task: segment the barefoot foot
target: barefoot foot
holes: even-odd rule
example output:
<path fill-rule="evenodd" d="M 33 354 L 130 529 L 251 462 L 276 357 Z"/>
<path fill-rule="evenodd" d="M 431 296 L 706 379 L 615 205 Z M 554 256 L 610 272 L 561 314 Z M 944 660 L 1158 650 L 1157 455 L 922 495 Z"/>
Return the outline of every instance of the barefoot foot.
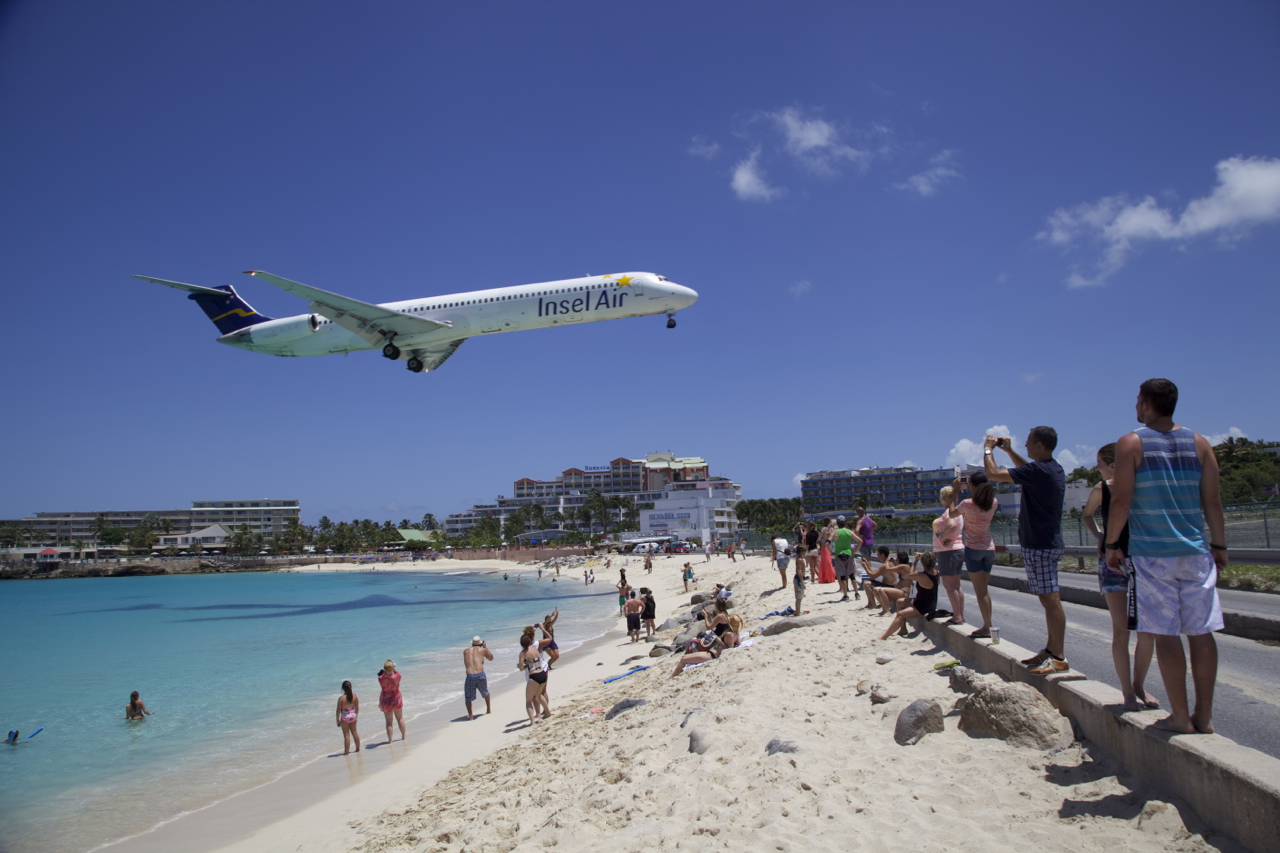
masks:
<path fill-rule="evenodd" d="M 1157 721 L 1152 724 L 1155 728 L 1166 731 L 1183 734 L 1191 734 L 1196 733 L 1196 729 L 1194 725 L 1188 721 L 1187 723 L 1177 723 L 1172 716 Z"/>

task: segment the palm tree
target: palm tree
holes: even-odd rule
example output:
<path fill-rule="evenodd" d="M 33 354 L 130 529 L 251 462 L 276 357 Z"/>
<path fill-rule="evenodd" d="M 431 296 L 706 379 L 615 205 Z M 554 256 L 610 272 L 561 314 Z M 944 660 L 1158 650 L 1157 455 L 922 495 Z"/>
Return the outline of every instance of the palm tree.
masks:
<path fill-rule="evenodd" d="M 471 528 L 471 532 L 477 539 L 490 540 L 499 538 L 501 534 L 501 524 L 497 518 L 492 516 L 484 516 Z"/>
<path fill-rule="evenodd" d="M 334 523 L 326 516 L 322 516 L 318 522 L 318 526 L 321 532 L 326 533 L 330 533 L 334 527 Z"/>
<path fill-rule="evenodd" d="M 558 529 L 563 529 L 566 519 L 558 509 L 545 517 L 544 523 L 549 523 Z"/>
<path fill-rule="evenodd" d="M 546 523 L 546 516 L 543 506 L 537 503 L 524 505 L 527 509 L 527 517 L 534 530 L 542 530 Z"/>
<path fill-rule="evenodd" d="M 74 552 L 77 556 L 77 559 L 82 558 L 84 549 L 86 544 L 83 540 L 77 539 L 71 543 Z"/>
<path fill-rule="evenodd" d="M 423 530 L 431 531 L 439 529 L 439 525 L 435 517 L 432 513 L 425 513 L 422 519 L 421 525 Z"/>

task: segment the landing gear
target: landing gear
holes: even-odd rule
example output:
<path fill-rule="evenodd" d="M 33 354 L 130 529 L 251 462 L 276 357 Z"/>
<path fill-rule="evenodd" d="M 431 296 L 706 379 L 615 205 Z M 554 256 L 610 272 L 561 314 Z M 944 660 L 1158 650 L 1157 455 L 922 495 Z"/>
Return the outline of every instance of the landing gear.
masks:
<path fill-rule="evenodd" d="M 676 322 L 674 313 L 670 313 L 672 314 L 668 314 L 668 320 L 666 326 L 669 329 L 676 328 Z"/>
<path fill-rule="evenodd" d="M 401 350 L 392 343 L 388 343 L 382 348 L 382 353 L 387 359 L 395 360 L 399 358 L 401 354 Z"/>
<path fill-rule="evenodd" d="M 424 366 L 421 360 L 415 357 L 410 357 L 407 362 L 407 367 L 409 371 L 416 373 L 420 373 L 424 371 Z"/>

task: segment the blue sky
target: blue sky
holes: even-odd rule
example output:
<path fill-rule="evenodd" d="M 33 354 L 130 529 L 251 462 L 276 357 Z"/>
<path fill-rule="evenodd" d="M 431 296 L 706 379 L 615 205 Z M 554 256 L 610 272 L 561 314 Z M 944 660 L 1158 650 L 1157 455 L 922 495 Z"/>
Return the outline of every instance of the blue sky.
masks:
<path fill-rule="evenodd" d="M 1055 425 L 1068 463 L 1129 430 L 1137 384 L 1160 374 L 1182 387 L 1179 420 L 1205 434 L 1280 439 L 1274 362 L 1280 241 L 1280 7 L 1273 3 L 563 3 L 427 4 L 72 2 L 12 2 L 0 16 L 0 259 L 6 300 L 3 518 L 39 511 L 185 507 L 193 499 L 300 497 L 305 519 L 442 515 L 511 491 L 511 481 L 659 449 L 701 455 L 753 497 L 798 495 L 797 473 L 845 466 L 948 463 L 969 455 L 987 429 Z M 304 302 L 238 273 L 254 267 L 372 302 L 626 270 L 653 270 L 700 292 L 674 331 L 659 316 L 471 340 L 440 372 L 416 376 L 374 354 L 283 360 L 219 346 L 211 323 L 179 293 L 129 278 L 141 274 L 236 289 L 268 316 L 302 313 Z"/>

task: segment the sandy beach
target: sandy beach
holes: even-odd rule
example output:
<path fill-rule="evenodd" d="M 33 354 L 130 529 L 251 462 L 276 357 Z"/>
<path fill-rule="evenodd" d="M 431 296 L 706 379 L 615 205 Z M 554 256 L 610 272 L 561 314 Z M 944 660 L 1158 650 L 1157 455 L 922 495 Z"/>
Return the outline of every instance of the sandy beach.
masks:
<path fill-rule="evenodd" d="M 1233 842 L 1207 832 L 1189 808 L 1162 800 L 1101 753 L 1077 743 L 1055 750 L 1029 748 L 961 732 L 953 709 L 961 695 L 933 665 L 952 659 L 920 634 L 875 641 L 887 622 L 855 602 L 840 604 L 834 584 L 809 588 L 804 608 L 833 622 L 755 638 L 749 648 L 727 651 L 721 659 L 671 678 L 676 656 L 625 662 L 651 647 L 627 642 L 623 627 L 563 658 L 550 678 L 553 718 L 530 728 L 524 713 L 521 680 L 509 679 L 494 693 L 494 714 L 467 723 L 459 703 L 411 735 L 411 749 L 370 750 L 363 761 L 388 765 L 375 772 L 350 773 L 327 792 L 279 782 L 117 846 L 130 853 L 167 849 L 362 851 L 745 849 L 757 850 L 847 849 L 851 843 L 887 850 L 1136 850 L 1240 850 Z M 757 617 L 791 603 L 791 591 L 778 591 L 779 575 L 764 557 L 706 563 L 694 556 L 702 592 L 719 582 L 734 583 L 736 608 L 751 629 L 770 623 Z M 678 576 L 684 556 L 657 560 L 650 576 L 634 560 L 627 570 L 633 584 L 652 586 L 659 596 L 659 620 L 690 609 Z M 893 738 L 898 713 L 916 699 L 937 699 L 945 711 L 944 730 L 902 747 Z M 625 698 L 646 701 L 607 720 L 605 712 Z M 651 668 L 606 685 L 602 679 L 652 661 Z M 482 568 L 477 563 L 437 564 L 431 568 L 453 571 Z M 875 687 L 890 700 L 874 705 L 868 690 Z M 619 560 L 611 577 L 598 569 L 598 583 L 613 584 Z"/>

